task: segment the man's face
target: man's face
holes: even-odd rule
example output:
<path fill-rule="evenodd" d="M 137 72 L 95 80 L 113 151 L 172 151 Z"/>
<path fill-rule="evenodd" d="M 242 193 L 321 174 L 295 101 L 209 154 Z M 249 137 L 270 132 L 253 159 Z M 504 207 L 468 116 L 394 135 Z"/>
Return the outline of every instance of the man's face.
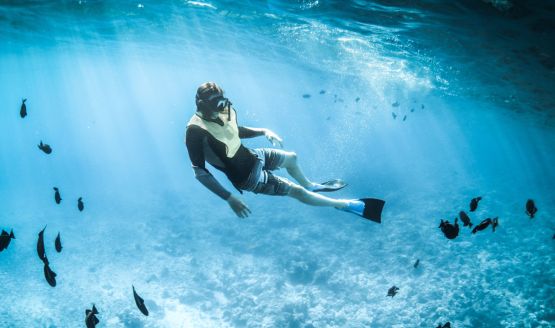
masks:
<path fill-rule="evenodd" d="M 223 112 L 230 104 L 229 100 L 222 95 L 224 94 L 216 94 L 211 96 L 210 96 L 207 101 L 207 105 L 209 110 L 212 112 Z"/>

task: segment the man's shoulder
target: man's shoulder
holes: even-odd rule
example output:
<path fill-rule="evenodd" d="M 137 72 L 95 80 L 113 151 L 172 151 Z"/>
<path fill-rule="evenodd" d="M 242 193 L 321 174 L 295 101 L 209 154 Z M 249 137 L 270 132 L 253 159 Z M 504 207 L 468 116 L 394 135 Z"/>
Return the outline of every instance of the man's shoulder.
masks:
<path fill-rule="evenodd" d="M 206 130 L 201 127 L 197 125 L 191 124 L 192 125 L 188 125 L 186 129 L 187 134 L 206 134 L 207 132 Z"/>
<path fill-rule="evenodd" d="M 186 129 L 185 137 L 185 141 L 189 140 L 198 139 L 202 139 L 209 136 L 208 132 L 202 128 L 196 125 L 188 125 Z"/>

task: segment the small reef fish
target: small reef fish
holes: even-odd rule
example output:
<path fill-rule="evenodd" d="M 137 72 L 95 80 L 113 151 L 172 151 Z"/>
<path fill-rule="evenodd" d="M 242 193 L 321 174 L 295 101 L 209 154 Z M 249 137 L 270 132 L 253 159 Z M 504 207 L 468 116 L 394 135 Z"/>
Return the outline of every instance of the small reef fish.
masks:
<path fill-rule="evenodd" d="M 477 209 L 479 201 L 483 198 L 479 196 L 480 197 L 473 198 L 470 203 L 470 211 L 473 212 Z"/>
<path fill-rule="evenodd" d="M 27 98 L 23 98 L 25 99 L 22 99 L 22 103 L 20 109 L 20 116 L 21 118 L 25 118 L 27 115 L 27 110 L 25 102 L 27 101 Z"/>
<path fill-rule="evenodd" d="M 57 187 L 53 187 L 53 188 L 55 191 L 55 196 L 54 194 L 55 201 L 57 204 L 61 204 L 60 203 L 62 199 L 60 195 L 59 189 Z"/>
<path fill-rule="evenodd" d="M 58 253 L 60 253 L 62 250 L 62 246 L 61 241 L 60 234 L 59 232 L 55 240 L 55 248 Z"/>
<path fill-rule="evenodd" d="M 531 217 L 529 218 L 534 218 L 535 213 L 538 211 L 538 210 L 535 205 L 534 201 L 532 199 L 528 199 L 528 200 L 526 204 L 526 213 Z"/>
<path fill-rule="evenodd" d="M 84 209 L 84 205 L 82 199 L 82 197 L 79 197 L 78 202 L 78 207 L 79 211 L 83 211 Z"/>
<path fill-rule="evenodd" d="M 388 296 L 393 297 L 398 293 L 399 289 L 398 287 L 394 286 L 392 286 L 388 291 L 387 297 Z"/>
<path fill-rule="evenodd" d="M 38 144 L 38 148 L 44 152 L 44 153 L 49 154 L 52 152 L 52 148 L 47 144 L 43 144 L 42 140 L 41 139 L 39 146 Z"/>
<path fill-rule="evenodd" d="M 458 217 L 457 219 L 456 217 L 454 224 L 449 223 L 448 219 L 445 221 L 441 220 L 439 227 L 444 234 L 446 238 L 451 239 L 453 239 L 457 237 L 459 233 Z"/>
<path fill-rule="evenodd" d="M 148 310 L 145 305 L 144 302 L 144 300 L 137 294 L 133 285 L 132 284 L 133 293 L 135 302 L 140 311 L 146 316 L 150 315 L 149 314 Z"/>

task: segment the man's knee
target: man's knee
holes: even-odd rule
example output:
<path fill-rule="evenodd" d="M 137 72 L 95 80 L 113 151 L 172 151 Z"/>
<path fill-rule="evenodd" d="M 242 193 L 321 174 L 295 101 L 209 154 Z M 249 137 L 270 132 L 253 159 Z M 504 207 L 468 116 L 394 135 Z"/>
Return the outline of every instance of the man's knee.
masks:
<path fill-rule="evenodd" d="M 302 198 L 307 192 L 303 187 L 296 184 L 292 184 L 290 189 L 288 193 L 288 196 L 298 199 Z"/>
<path fill-rule="evenodd" d="M 297 160 L 297 154 L 294 152 L 287 152 L 286 155 L 285 160 L 283 164 L 283 166 L 287 168 L 296 166 Z"/>

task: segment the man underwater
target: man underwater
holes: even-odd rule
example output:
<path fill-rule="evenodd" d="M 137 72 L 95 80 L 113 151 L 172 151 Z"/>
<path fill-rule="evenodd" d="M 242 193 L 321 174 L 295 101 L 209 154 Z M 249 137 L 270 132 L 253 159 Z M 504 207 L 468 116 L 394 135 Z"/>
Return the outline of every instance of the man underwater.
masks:
<path fill-rule="evenodd" d="M 224 91 L 213 82 L 206 82 L 198 87 L 196 95 L 196 113 L 192 116 L 187 125 L 185 141 L 196 179 L 211 191 L 227 202 L 234 212 L 241 218 L 247 217 L 251 212 L 244 202 L 224 188 L 205 167 L 205 161 L 224 173 L 240 193 L 244 190 L 268 195 L 289 196 L 312 206 L 327 206 L 353 213 L 376 222 L 381 222 L 381 214 L 385 201 L 370 198 L 358 199 L 335 199 L 316 193 L 326 191 L 335 191 L 347 186 L 344 182 L 338 179 L 319 184 L 310 181 L 303 173 L 297 163 L 297 155 L 293 152 L 270 148 L 249 149 L 243 146 L 240 139 L 264 136 L 275 146 L 282 147 L 282 139 L 269 129 L 238 126 L 236 112 L 231 103 L 224 95 Z M 285 178 L 272 174 L 278 168 L 284 168 L 299 184 L 294 183 Z"/>

